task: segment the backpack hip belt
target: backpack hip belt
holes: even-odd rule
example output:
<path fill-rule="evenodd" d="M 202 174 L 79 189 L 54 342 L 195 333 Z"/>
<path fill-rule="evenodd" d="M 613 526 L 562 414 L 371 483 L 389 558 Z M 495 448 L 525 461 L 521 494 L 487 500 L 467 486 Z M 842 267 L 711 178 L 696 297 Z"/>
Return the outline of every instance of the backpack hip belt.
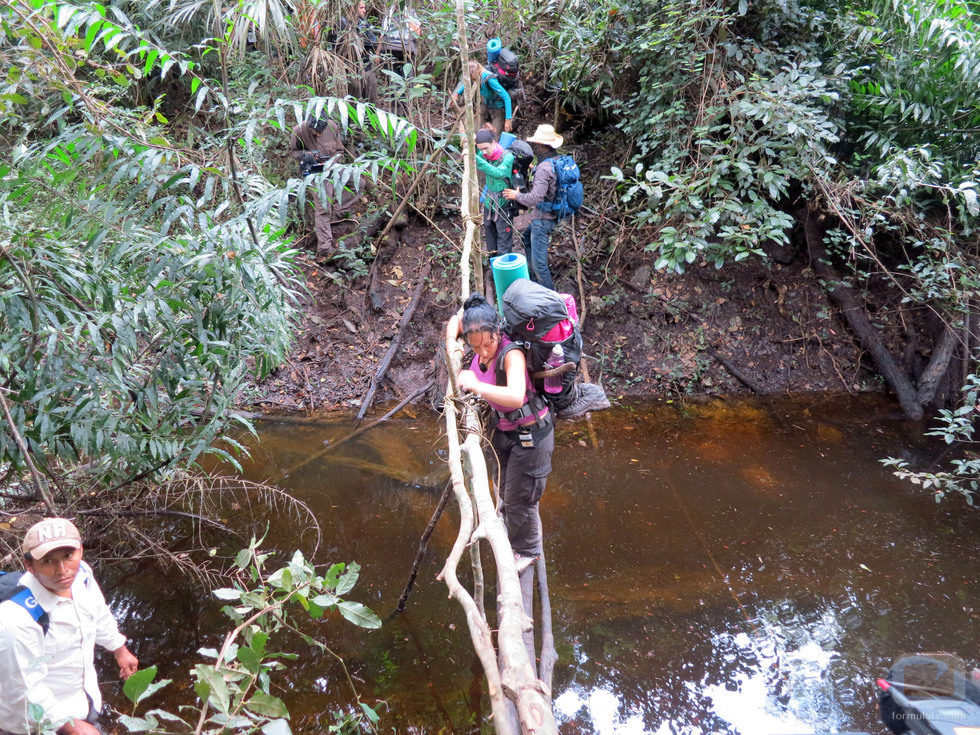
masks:
<path fill-rule="evenodd" d="M 533 423 L 526 426 L 521 426 L 509 431 L 501 432 L 513 441 L 523 447 L 528 448 L 532 448 L 538 445 L 540 441 L 554 431 L 553 423 L 550 419 L 550 412 L 547 422 L 540 426 Z"/>
<path fill-rule="evenodd" d="M 504 432 L 509 434 L 530 429 L 534 431 L 542 431 L 550 427 L 552 420 L 551 413 L 542 397 L 537 393 L 532 393 L 527 402 L 519 408 L 509 412 L 494 411 L 497 416 L 518 425 L 515 429 Z M 523 418 L 525 420 L 529 418 L 533 419 L 533 422 L 529 421 L 523 424 L 520 423 Z"/>

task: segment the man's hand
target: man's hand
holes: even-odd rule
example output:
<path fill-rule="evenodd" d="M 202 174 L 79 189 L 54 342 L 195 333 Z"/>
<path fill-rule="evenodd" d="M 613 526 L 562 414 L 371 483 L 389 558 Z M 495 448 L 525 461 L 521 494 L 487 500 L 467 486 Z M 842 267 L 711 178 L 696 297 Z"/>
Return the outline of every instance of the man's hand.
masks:
<path fill-rule="evenodd" d="M 113 653 L 116 661 L 120 668 L 120 678 L 124 680 L 128 678 L 137 671 L 138 665 L 138 660 L 136 656 L 130 652 L 127 647 L 124 645 L 117 649 Z"/>
<path fill-rule="evenodd" d="M 100 735 L 101 731 L 91 724 L 81 719 L 76 719 L 59 728 L 56 732 L 60 735 Z"/>
<path fill-rule="evenodd" d="M 516 189 L 504 189 L 501 193 L 503 197 L 509 200 L 514 201 L 517 197 L 520 192 Z"/>
<path fill-rule="evenodd" d="M 513 128 L 513 126 L 512 119 L 507 119 L 504 123 L 504 131 L 507 132 L 512 132 Z"/>

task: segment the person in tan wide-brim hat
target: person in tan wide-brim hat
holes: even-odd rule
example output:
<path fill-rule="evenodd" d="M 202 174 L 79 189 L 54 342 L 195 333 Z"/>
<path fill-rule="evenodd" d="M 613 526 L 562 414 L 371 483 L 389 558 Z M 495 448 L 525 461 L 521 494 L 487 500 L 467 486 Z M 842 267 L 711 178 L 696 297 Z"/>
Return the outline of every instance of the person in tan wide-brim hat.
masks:
<path fill-rule="evenodd" d="M 548 262 L 548 252 L 551 236 L 557 224 L 557 217 L 553 211 L 537 206 L 542 202 L 555 200 L 557 192 L 557 177 L 552 159 L 558 156 L 557 150 L 564 142 L 563 136 L 557 134 L 553 126 L 548 124 L 537 125 L 534 135 L 527 139 L 534 153 L 536 161 L 528 192 L 524 193 L 512 188 L 503 190 L 502 196 L 529 210 L 515 220 L 514 227 L 521 230 L 525 251 L 528 255 L 530 275 L 532 280 L 550 289 L 555 289 Z M 527 217 L 530 221 L 524 222 Z"/>
<path fill-rule="evenodd" d="M 543 145 L 549 146 L 556 149 L 562 146 L 564 140 L 563 136 L 557 134 L 553 126 L 547 124 L 543 124 L 538 126 L 533 135 L 527 139 L 527 143 L 537 143 Z"/>

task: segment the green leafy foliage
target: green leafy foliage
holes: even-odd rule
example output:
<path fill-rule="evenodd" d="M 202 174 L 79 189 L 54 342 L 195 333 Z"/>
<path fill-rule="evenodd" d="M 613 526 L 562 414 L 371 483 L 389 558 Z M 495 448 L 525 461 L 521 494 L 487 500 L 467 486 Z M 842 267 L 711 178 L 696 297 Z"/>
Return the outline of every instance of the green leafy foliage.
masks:
<path fill-rule="evenodd" d="M 895 475 L 931 492 L 937 503 L 951 493 L 961 495 L 969 505 L 975 505 L 980 494 L 980 459 L 972 449 L 976 444 L 975 429 L 980 411 L 980 373 L 970 374 L 963 388 L 963 402 L 957 409 L 942 409 L 937 417 L 937 425 L 926 433 L 941 438 L 947 445 L 957 444 L 965 449 L 964 456 L 951 461 L 947 470 L 935 472 L 913 470 L 905 459 L 889 458 L 882 461 L 885 466 L 893 468 Z"/>
<path fill-rule="evenodd" d="M 928 142 L 942 159 L 955 163 L 970 162 L 977 149 L 977 129 L 980 125 L 980 37 L 975 10 L 967 3 L 954 0 L 935 0 L 910 3 L 899 0 L 877 0 L 868 11 L 852 14 L 849 43 L 842 44 L 842 54 L 856 71 L 849 84 L 856 113 L 859 117 L 862 143 L 885 159 L 895 149 L 908 149 Z"/>
<path fill-rule="evenodd" d="M 268 650 L 267 645 L 273 636 L 288 631 L 299 632 L 306 643 L 322 650 L 329 650 L 322 642 L 302 632 L 294 615 L 300 609 L 316 620 L 330 609 L 337 609 L 346 619 L 363 628 L 376 629 L 382 624 L 378 616 L 361 604 L 341 598 L 354 587 L 359 571 L 358 564 L 334 564 L 323 575 L 297 551 L 286 565 L 270 573 L 265 570 L 272 554 L 260 550 L 259 542 L 253 539 L 250 547 L 241 551 L 235 561 L 240 576 L 234 587 L 214 590 L 217 599 L 236 603 L 222 608 L 235 627 L 225 636 L 220 650 L 204 648 L 199 652 L 210 662 L 197 664 L 192 673 L 198 704 L 182 706 L 183 718 L 155 708 L 138 717 L 135 710 L 147 698 L 170 682 L 166 680 L 155 683 L 156 667 L 138 671 L 125 684 L 124 693 L 134 706 L 134 714 L 120 717 L 120 722 L 131 732 L 165 733 L 176 723 L 192 729 L 185 719 L 189 714 L 198 718 L 198 731 L 206 733 L 235 732 L 272 735 L 290 732 L 288 711 L 285 704 L 273 691 L 274 675 L 293 654 Z M 359 700 L 360 712 L 337 717 L 336 732 L 372 732 L 379 719 L 373 708 Z"/>
<path fill-rule="evenodd" d="M 859 3 L 813 0 L 726 2 L 711 0 L 619 0 L 602 4 L 569 3 L 550 34 L 555 52 L 552 80 L 561 90 L 562 102 L 577 115 L 611 120 L 622 136 L 630 160 L 610 170 L 621 208 L 645 234 L 656 267 L 681 272 L 697 264 L 725 265 L 751 257 L 765 257 L 768 245 L 791 246 L 795 222 L 811 215 L 828 224 L 823 245 L 852 284 L 884 275 L 907 305 L 931 310 L 938 320 L 956 326 L 971 309 L 971 296 L 980 281 L 980 186 L 980 41 L 975 4 L 954 0 L 875 0 Z"/>
<path fill-rule="evenodd" d="M 611 179 L 620 183 L 620 198 L 640 226 L 652 226 L 658 234 L 648 247 L 657 253 L 656 266 L 681 271 L 700 259 L 720 266 L 762 253 L 765 243 L 786 244 L 792 219 L 785 207 L 796 188 L 815 172 L 822 175 L 837 163 L 831 149 L 839 140 L 839 125 L 831 111 L 840 94 L 822 69 L 810 24 L 820 19 L 819 12 L 792 4 L 758 4 L 751 17 L 726 3 L 648 2 L 642 0 L 572 15 L 575 34 L 565 28 L 555 34 L 561 50 L 556 65 L 562 75 L 587 89 L 617 115 L 616 125 L 636 148 L 629 168 L 613 168 Z M 596 43 L 594 56 L 588 41 L 569 41 L 570 34 Z M 618 73 L 602 73 L 612 65 Z"/>
<path fill-rule="evenodd" d="M 974 17 L 963 3 L 887 0 L 861 11 L 842 3 L 796 2 L 727 3 L 635 0 L 595 6 L 575 5 L 552 34 L 556 49 L 554 76 L 573 105 L 608 109 L 635 152 L 629 165 L 612 169 L 622 202 L 639 225 L 654 227 L 658 267 L 682 270 L 700 259 L 718 266 L 762 253 L 765 243 L 786 244 L 792 220 L 788 211 L 795 196 L 825 192 L 840 185 L 859 186 L 888 198 L 887 204 L 923 212 L 938 201 L 952 208 L 969 235 L 978 212 L 977 181 L 980 56 Z M 879 216 L 885 202 L 872 198 L 857 217 L 863 221 Z"/>
<path fill-rule="evenodd" d="M 283 360 L 292 340 L 301 283 L 288 233 L 290 201 L 325 195 L 324 181 L 341 191 L 405 172 L 417 142 L 417 130 L 401 117 L 362 103 L 317 97 L 305 100 L 275 98 L 252 87 L 232 97 L 228 86 L 199 75 L 201 62 L 168 50 L 117 8 L 85 3 L 14 0 L 1 10 L 0 58 L 6 141 L 0 166 L 0 382 L 9 392 L 12 424 L 0 423 L 0 461 L 26 467 L 18 436 L 38 465 L 96 460 L 103 483 L 110 484 L 148 472 L 186 467 L 209 451 L 234 461 L 221 447 L 241 447 L 227 435 L 228 411 L 254 375 L 264 377 Z M 377 141 L 371 152 L 349 164 L 333 162 L 323 174 L 284 180 L 263 170 L 268 137 L 278 135 L 283 146 L 292 126 L 311 114 L 333 115 L 345 132 L 360 129 Z M 149 76 L 182 92 L 205 124 L 171 128 L 156 97 L 152 108 L 132 104 L 132 94 Z"/>

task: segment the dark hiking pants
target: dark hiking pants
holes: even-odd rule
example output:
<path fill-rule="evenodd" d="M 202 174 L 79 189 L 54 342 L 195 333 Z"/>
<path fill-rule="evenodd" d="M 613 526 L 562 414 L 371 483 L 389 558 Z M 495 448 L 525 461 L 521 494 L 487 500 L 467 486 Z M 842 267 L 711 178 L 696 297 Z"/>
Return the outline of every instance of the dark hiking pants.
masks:
<path fill-rule="evenodd" d="M 483 217 L 483 232 L 487 253 L 504 255 L 513 252 L 513 229 L 510 216 L 504 211 L 494 212 L 484 206 Z"/>
<path fill-rule="evenodd" d="M 511 545 L 515 553 L 527 557 L 538 557 L 543 551 L 539 513 L 539 501 L 544 491 L 548 475 L 551 471 L 551 461 L 554 445 L 554 430 L 549 425 L 549 430 L 535 440 L 535 446 L 531 448 L 522 447 L 515 433 L 496 431 L 493 440 L 493 446 L 500 464 L 500 472 L 498 492 L 501 502 L 502 515 Z"/>

